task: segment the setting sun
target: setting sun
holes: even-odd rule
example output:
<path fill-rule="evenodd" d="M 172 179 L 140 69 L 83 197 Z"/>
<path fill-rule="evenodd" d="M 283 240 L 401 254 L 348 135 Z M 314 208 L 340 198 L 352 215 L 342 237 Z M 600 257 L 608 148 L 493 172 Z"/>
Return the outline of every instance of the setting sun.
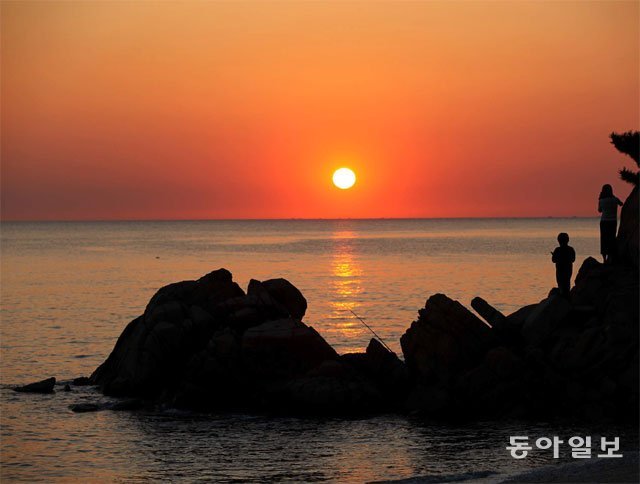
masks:
<path fill-rule="evenodd" d="M 351 169 L 347 168 L 340 168 L 334 172 L 333 177 L 333 182 L 335 186 L 341 189 L 348 189 L 352 187 L 355 183 L 356 179 L 356 175 Z"/>

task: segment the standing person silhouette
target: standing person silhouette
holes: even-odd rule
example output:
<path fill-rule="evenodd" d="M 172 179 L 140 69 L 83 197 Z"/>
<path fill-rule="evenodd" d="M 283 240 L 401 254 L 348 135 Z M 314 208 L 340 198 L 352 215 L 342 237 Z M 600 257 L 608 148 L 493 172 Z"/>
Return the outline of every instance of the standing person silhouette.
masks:
<path fill-rule="evenodd" d="M 575 251 L 572 247 L 568 245 L 569 241 L 569 235 L 566 233 L 560 233 L 557 238 L 559 245 L 552 253 L 552 261 L 556 266 L 556 278 L 560 294 L 567 299 L 569 299 L 570 291 L 570 285 L 572 273 L 573 263 L 576 257 Z"/>
<path fill-rule="evenodd" d="M 612 261 L 616 254 L 616 239 L 617 217 L 617 208 L 623 204 L 613 193 L 612 186 L 608 184 L 604 184 L 599 197 L 598 210 L 601 214 L 600 227 L 601 252 L 604 262 Z"/>

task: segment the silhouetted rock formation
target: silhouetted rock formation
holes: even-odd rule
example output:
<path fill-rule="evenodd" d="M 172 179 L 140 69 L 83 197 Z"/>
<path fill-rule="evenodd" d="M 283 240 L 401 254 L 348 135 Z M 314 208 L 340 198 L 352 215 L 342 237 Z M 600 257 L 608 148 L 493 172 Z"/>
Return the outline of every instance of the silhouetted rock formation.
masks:
<path fill-rule="evenodd" d="M 638 196 L 638 187 L 636 186 L 627 198 L 621 210 L 620 225 L 617 237 L 618 253 L 622 263 L 626 263 L 638 268 L 639 260 L 639 223 L 638 219 L 640 210 Z"/>
<path fill-rule="evenodd" d="M 493 336 L 489 327 L 459 303 L 442 294 L 436 294 L 428 299 L 424 308 L 419 311 L 419 320 L 413 323 L 400 340 L 406 363 L 410 373 L 422 383 L 427 384 L 434 382 L 447 384 L 462 372 L 475 366 L 493 342 Z"/>
<path fill-rule="evenodd" d="M 637 188 L 633 190 L 624 207 L 618 239 L 620 254 L 616 264 L 602 264 L 588 257 L 578 272 L 570 302 L 551 291 L 549 297 L 506 316 L 479 297 L 470 303 L 486 323 L 459 303 L 442 294 L 433 295 L 400 340 L 405 362 L 373 339 L 364 353 L 340 355 L 311 327 L 301 322 L 308 304 L 299 290 L 286 280 L 250 281 L 246 295 L 224 268 L 198 279 L 169 285 L 156 292 L 143 313 L 126 327 L 106 361 L 89 378 L 108 395 L 136 397 L 122 404 L 73 406 L 74 412 L 108 409 L 128 409 L 156 403 L 186 409 L 276 412 L 288 414 L 361 414 L 384 411 L 418 412 L 433 418 L 542 418 L 571 417 L 594 420 L 638 419 L 638 332 L 639 320 Z M 17 391 L 53 388 L 54 380 L 28 385 Z"/>
<path fill-rule="evenodd" d="M 14 388 L 14 391 L 18 392 L 27 393 L 54 393 L 54 387 L 56 382 L 56 378 L 52 377 L 47 379 Z"/>
<path fill-rule="evenodd" d="M 590 420 L 638 420 L 638 353 L 639 293 L 637 268 L 623 264 L 602 264 L 588 257 L 580 269 L 569 301 L 553 294 L 536 305 L 527 306 L 505 317 L 483 300 L 476 298 L 472 304 L 487 321 L 498 324 L 491 329 L 458 303 L 442 295 L 432 296 L 401 340 L 406 362 L 412 377 L 412 389 L 407 402 L 407 409 L 435 417 L 464 418 L 544 418 L 571 417 Z"/>
<path fill-rule="evenodd" d="M 428 299 L 418 318 L 400 340 L 411 378 L 411 390 L 405 408 L 434 417 L 499 418 L 507 417 L 536 418 L 572 417 L 597 421 L 638 419 L 639 385 L 638 333 L 639 329 L 638 240 L 638 194 L 636 186 L 624 204 L 618 236 L 619 256 L 615 264 L 602 264 L 590 257 L 585 260 L 577 274 L 570 302 L 552 292 L 549 297 L 537 304 L 526 306 L 506 317 L 481 298 L 473 298 L 472 307 L 487 321 L 486 325 L 461 305 L 440 294 Z"/>
<path fill-rule="evenodd" d="M 246 294 L 232 279 L 230 271 L 219 269 L 195 281 L 186 281 L 164 287 L 151 299 L 143 315 L 132 321 L 123 332 L 110 356 L 90 378 L 108 395 L 137 397 L 181 408 L 200 409 L 270 411 L 280 413 L 317 413 L 356 414 L 388 408 L 396 399 L 385 394 L 407 379 L 403 363 L 394 355 L 372 342 L 365 354 L 342 357 L 311 327 L 301 322 L 308 304 L 300 291 L 283 278 L 261 282 L 251 279 Z"/>

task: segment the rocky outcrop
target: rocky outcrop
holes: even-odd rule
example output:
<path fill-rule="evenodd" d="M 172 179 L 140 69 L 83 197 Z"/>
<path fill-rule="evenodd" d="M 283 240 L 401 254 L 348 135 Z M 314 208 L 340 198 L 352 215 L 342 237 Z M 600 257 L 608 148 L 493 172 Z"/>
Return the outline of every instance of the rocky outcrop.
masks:
<path fill-rule="evenodd" d="M 332 347 L 312 328 L 295 319 L 287 318 L 267 322 L 249 329 L 243 334 L 240 346 L 245 370 L 259 378 L 288 378 L 301 375 L 316 367 L 326 361 L 338 359 L 338 355 Z"/>
<path fill-rule="evenodd" d="M 493 343 L 493 335 L 489 327 L 459 303 L 442 294 L 437 294 L 428 298 L 424 309 L 419 310 L 419 317 L 401 338 L 400 342 L 408 369 L 413 378 L 425 384 L 435 382 L 447 384 L 458 376 L 460 372 L 473 367 Z"/>
<path fill-rule="evenodd" d="M 292 414 L 324 413 L 357 414 L 389 408 L 397 399 L 388 394 L 407 382 L 404 364 L 394 355 L 372 343 L 360 364 L 342 359 L 317 331 L 301 321 L 307 306 L 306 300 L 297 288 L 283 278 L 264 281 L 251 280 L 246 293 L 233 281 L 230 271 L 219 269 L 197 280 L 172 284 L 159 290 L 146 307 L 145 312 L 126 327 L 111 354 L 89 379 L 107 395 L 139 397 L 149 401 L 181 408 L 206 410 L 261 411 Z"/>
<path fill-rule="evenodd" d="M 47 379 L 22 386 L 15 387 L 13 391 L 24 393 L 53 393 L 56 382 L 56 378 L 52 377 Z"/>
<path fill-rule="evenodd" d="M 289 314 L 289 316 L 295 319 L 302 319 L 307 309 L 307 301 L 299 290 L 287 280 L 282 278 L 266 280 L 261 284 L 271 298 L 283 307 Z M 250 295 L 252 287 L 251 282 L 248 289 Z"/>
<path fill-rule="evenodd" d="M 407 409 L 435 417 L 460 418 L 572 418 L 600 421 L 638 419 L 638 271 L 630 265 L 604 265 L 589 257 L 578 271 L 570 302 L 555 294 L 534 305 L 527 306 L 505 317 L 484 300 L 474 299 L 473 306 L 486 319 L 496 324 L 495 329 L 483 324 L 460 304 L 441 295 L 431 297 L 417 319 L 401 339 L 404 355 L 412 377 Z"/>
<path fill-rule="evenodd" d="M 400 410 L 406 397 L 409 387 L 409 377 L 406 365 L 399 359 L 397 355 L 385 347 L 376 339 L 371 339 L 364 353 L 349 353 L 341 356 L 339 360 L 362 375 L 372 384 L 376 391 L 376 399 L 372 401 L 370 406 L 386 409 Z"/>
<path fill-rule="evenodd" d="M 533 345 L 538 345 L 551 336 L 554 331 L 569 313 L 572 307 L 568 300 L 559 295 L 555 295 L 547 298 L 537 304 L 524 320 L 521 330 L 522 337 L 526 343 Z"/>
<path fill-rule="evenodd" d="M 639 348 L 638 201 L 637 186 L 624 203 L 618 235 L 618 256 L 613 263 L 602 264 L 589 256 L 580 267 L 568 301 L 553 291 L 540 303 L 526 306 L 506 317 L 482 298 L 475 298 L 470 304 L 488 324 L 484 325 L 460 304 L 441 295 L 432 296 L 400 341 L 411 378 L 406 408 L 432 417 L 463 418 L 572 418 L 601 421 L 638 419 L 639 391 Z"/>
<path fill-rule="evenodd" d="M 169 384 L 179 378 L 193 355 L 204 348 L 212 335 L 222 325 L 224 320 L 233 318 L 234 312 L 220 305 L 233 298 L 242 298 L 246 295 L 232 279 L 231 272 L 221 269 L 208 274 L 197 281 L 186 281 L 165 286 L 154 295 L 142 315 L 132 321 L 124 330 L 110 356 L 91 376 L 91 381 L 99 386 L 108 395 L 156 396 L 164 392 Z"/>
<path fill-rule="evenodd" d="M 638 419 L 638 349 L 639 297 L 637 255 L 637 210 L 629 212 L 638 199 L 636 189 L 626 202 L 618 237 L 620 255 L 615 264 L 602 264 L 588 257 L 578 271 L 569 301 L 552 290 L 547 298 L 506 316 L 482 298 L 474 298 L 471 305 L 485 322 L 458 302 L 438 293 L 430 297 L 400 340 L 404 361 L 374 338 L 364 352 L 339 355 L 314 328 L 302 322 L 308 303 L 299 290 L 285 279 L 251 280 L 245 293 L 233 280 L 230 272 L 222 268 L 196 280 L 167 285 L 154 295 L 143 313 L 127 325 L 107 360 L 87 379 L 75 379 L 74 385 L 95 384 L 107 395 L 133 397 L 132 403 L 72 406 L 75 412 L 109 409 L 129 409 L 158 404 L 181 408 L 222 411 L 253 411 L 287 414 L 325 414 L 356 415 L 389 411 L 416 412 L 432 418 L 532 418 L 537 419 L 572 418 L 599 421 Z M 16 391 L 53 391 L 54 378 L 23 387 Z"/>
<path fill-rule="evenodd" d="M 617 245 L 618 253 L 621 262 L 632 266 L 638 269 L 639 257 L 639 212 L 638 187 L 635 186 L 622 207 L 620 218 L 620 225 L 617 236 Z"/>

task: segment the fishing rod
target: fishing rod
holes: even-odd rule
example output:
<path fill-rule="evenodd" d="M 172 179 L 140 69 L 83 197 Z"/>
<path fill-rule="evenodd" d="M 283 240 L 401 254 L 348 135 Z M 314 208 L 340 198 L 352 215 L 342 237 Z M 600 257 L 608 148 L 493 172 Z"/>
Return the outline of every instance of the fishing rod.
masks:
<path fill-rule="evenodd" d="M 374 335 L 387 350 L 393 354 L 396 354 L 391 349 L 377 333 L 364 321 L 364 319 L 359 316 L 350 308 L 347 309 Z"/>

